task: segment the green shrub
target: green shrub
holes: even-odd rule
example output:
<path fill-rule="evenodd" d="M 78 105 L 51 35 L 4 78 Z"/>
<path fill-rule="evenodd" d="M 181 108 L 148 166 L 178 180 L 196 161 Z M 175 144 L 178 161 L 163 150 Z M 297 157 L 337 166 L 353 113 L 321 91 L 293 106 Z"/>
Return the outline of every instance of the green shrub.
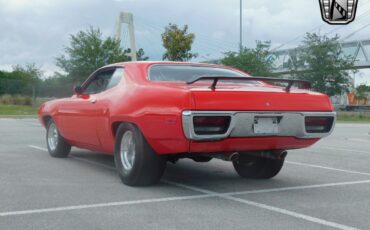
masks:
<path fill-rule="evenodd" d="M 32 104 L 32 97 L 28 96 L 14 95 L 13 96 L 8 94 L 5 94 L 0 97 L 0 104 L 9 105 L 24 105 L 31 106 Z"/>
<path fill-rule="evenodd" d="M 32 104 L 32 98 L 29 96 L 14 95 L 13 97 L 13 101 L 14 105 L 26 105 L 31 106 Z"/>
<path fill-rule="evenodd" d="M 14 101 L 12 96 L 8 94 L 5 94 L 1 96 L 0 99 L 0 104 L 10 105 L 15 103 L 14 102 Z"/>

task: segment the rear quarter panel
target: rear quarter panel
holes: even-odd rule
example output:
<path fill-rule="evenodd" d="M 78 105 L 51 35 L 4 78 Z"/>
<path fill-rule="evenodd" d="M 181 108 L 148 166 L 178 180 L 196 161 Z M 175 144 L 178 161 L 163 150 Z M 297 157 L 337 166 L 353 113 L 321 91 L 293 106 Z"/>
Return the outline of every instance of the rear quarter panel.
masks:
<path fill-rule="evenodd" d="M 113 128 L 118 123 L 123 121 L 136 124 L 142 132 L 146 139 L 155 151 L 160 154 L 189 152 L 189 142 L 185 137 L 182 127 L 182 119 L 181 115 L 183 110 L 189 109 L 194 107 L 189 91 L 171 87 L 146 80 L 146 70 L 148 66 L 144 65 L 138 65 L 128 64 L 125 68 L 125 74 L 126 80 L 120 84 L 120 94 L 111 105 L 111 123 Z"/>

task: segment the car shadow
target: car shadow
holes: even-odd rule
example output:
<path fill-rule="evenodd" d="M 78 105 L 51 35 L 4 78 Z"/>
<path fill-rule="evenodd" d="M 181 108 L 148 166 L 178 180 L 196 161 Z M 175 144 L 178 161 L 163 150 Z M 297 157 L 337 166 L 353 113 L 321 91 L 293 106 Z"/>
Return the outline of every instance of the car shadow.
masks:
<path fill-rule="evenodd" d="M 168 162 L 162 179 L 175 182 L 187 184 L 208 185 L 222 184 L 224 186 L 236 184 L 240 185 L 244 184 L 249 186 L 254 185 L 273 185 L 279 183 L 277 180 L 256 180 L 240 178 L 234 170 L 231 162 L 226 162 L 218 159 L 214 159 L 206 163 L 199 163 L 189 159 L 181 159 L 175 164 Z M 114 158 L 113 156 L 100 153 L 84 151 L 79 149 L 71 151 L 71 157 L 81 161 L 86 165 L 90 163 L 90 167 L 95 167 L 104 166 L 108 168 L 112 171 L 115 169 Z"/>
<path fill-rule="evenodd" d="M 105 154 L 96 152 L 93 152 L 81 150 L 72 150 L 70 156 L 81 160 L 85 160 L 87 164 L 88 162 L 92 163 L 101 164 L 102 166 L 111 167 L 112 169 L 115 168 L 114 159 L 114 157 L 110 155 Z"/>

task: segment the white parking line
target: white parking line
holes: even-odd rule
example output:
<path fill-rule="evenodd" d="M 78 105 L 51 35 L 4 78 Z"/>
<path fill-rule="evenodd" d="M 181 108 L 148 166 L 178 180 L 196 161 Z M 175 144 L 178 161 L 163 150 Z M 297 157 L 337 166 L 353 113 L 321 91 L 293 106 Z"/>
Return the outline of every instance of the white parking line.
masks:
<path fill-rule="evenodd" d="M 296 190 L 310 189 L 317 188 L 324 188 L 340 186 L 344 186 L 360 184 L 366 184 L 370 183 L 370 180 L 360 180 L 362 181 L 357 181 L 341 182 L 333 183 L 319 184 L 309 185 L 295 186 L 278 188 L 268 189 L 251 190 L 247 191 L 236 192 L 224 193 L 224 195 L 237 195 L 256 194 L 264 193 L 277 192 L 287 191 Z"/>
<path fill-rule="evenodd" d="M 46 151 L 47 153 L 48 149 L 41 147 L 33 145 L 28 145 L 28 147 L 40 150 L 45 151 Z"/>
<path fill-rule="evenodd" d="M 290 161 L 286 161 L 284 162 L 289 164 L 303 166 L 317 168 L 329 170 L 338 171 L 346 173 L 354 174 L 365 175 L 370 176 L 370 173 L 355 171 L 342 169 L 330 167 L 323 166 L 311 164 L 296 162 Z"/>
<path fill-rule="evenodd" d="M 343 229 L 347 230 L 355 228 L 337 223 L 314 217 L 299 213 L 276 207 L 244 199 L 233 197 L 235 195 L 250 194 L 283 191 L 312 188 L 320 188 L 327 187 L 348 185 L 370 183 L 370 180 L 335 183 L 313 185 L 289 187 L 272 189 L 256 190 L 239 192 L 225 193 L 219 193 L 204 189 L 171 181 L 161 180 L 165 183 L 197 192 L 203 193 L 204 195 L 199 195 L 167 198 L 153 199 L 134 201 L 119 202 L 100 204 L 83 205 L 63 207 L 44 209 L 40 209 L 0 213 L 0 216 L 18 215 L 36 213 L 55 211 L 73 210 L 78 209 L 102 207 L 145 203 L 166 201 L 198 199 L 201 198 L 218 197 L 242 203 L 282 214 L 301 219 L 322 225 L 339 229 Z M 113 170 L 113 167 L 83 159 L 76 157 L 73 158 L 89 163 L 92 163 Z M 304 164 L 306 166 L 313 166 L 326 169 L 343 171 L 346 172 L 349 170 L 341 170 L 328 167 Z M 32 145 L 28 146 L 43 151 L 47 151 L 47 149 Z M 348 171 L 352 173 L 360 173 L 358 172 Z M 297 162 L 289 162 L 293 164 Z"/>
<path fill-rule="evenodd" d="M 116 168 L 112 166 L 107 165 L 97 162 L 88 160 L 78 157 L 71 155 L 68 156 L 70 157 L 80 161 L 89 163 L 90 164 L 97 165 L 108 169 L 115 170 L 116 170 Z M 38 150 L 39 150 L 47 152 L 48 150 L 49 149 L 33 145 L 29 145 L 27 146 Z"/>
<path fill-rule="evenodd" d="M 271 192 L 276 192 L 294 190 L 298 190 L 312 188 L 321 188 L 337 186 L 342 186 L 358 184 L 363 184 L 370 183 L 370 180 L 347 182 L 333 183 L 312 185 L 302 186 L 297 186 L 269 189 L 254 190 L 237 192 L 219 193 L 203 189 L 166 180 L 162 180 L 162 182 L 179 187 L 188 189 L 196 192 L 205 193 L 202 195 L 192 195 L 188 196 L 172 197 L 153 199 L 149 199 L 129 201 L 115 202 L 92 204 L 82 205 L 66 206 L 50 208 L 25 210 L 5 212 L 1 212 L 0 216 L 4 217 L 7 216 L 13 216 L 31 214 L 44 213 L 62 211 L 77 210 L 82 209 L 103 207 L 120 206 L 139 204 L 173 201 L 188 200 L 205 198 L 230 196 L 250 194 L 266 193 Z M 84 161 L 90 163 L 90 161 Z"/>
<path fill-rule="evenodd" d="M 327 146 L 325 147 L 314 147 L 317 149 L 326 149 L 333 150 L 344 151 L 348 152 L 361 153 L 369 154 L 370 156 L 370 152 L 368 151 L 359 150 L 351 149 L 344 148 L 332 147 Z"/>
<path fill-rule="evenodd" d="M 224 197 L 224 198 L 238 202 L 264 209 L 271 211 L 276 212 L 293 217 L 322 225 L 329 227 L 345 230 L 353 230 L 358 229 L 353 227 L 352 227 L 329 221 L 322 219 L 295 212 L 280 208 L 260 203 L 255 202 L 248 200 L 232 197 L 226 196 L 228 197 Z"/>
<path fill-rule="evenodd" d="M 172 184 L 176 186 L 188 189 L 193 191 L 200 192 L 210 195 L 217 195 L 217 197 L 223 198 L 229 200 L 235 201 L 241 203 L 275 212 L 293 217 L 322 225 L 339 229 L 348 230 L 358 229 L 353 227 L 352 227 L 333 222 L 318 218 L 299 213 L 276 207 L 252 201 L 231 196 L 232 195 L 228 195 L 234 193 L 216 193 L 212 191 L 192 186 L 186 185 L 179 183 L 168 181 L 166 181 L 167 183 Z"/>
<path fill-rule="evenodd" d="M 360 142 L 369 143 L 370 145 L 370 139 L 369 138 L 365 139 L 355 138 L 348 138 L 347 140 L 351 141 Z"/>
<path fill-rule="evenodd" d="M 10 216 L 14 216 L 30 214 L 45 213 L 61 211 L 78 210 L 82 209 L 95 208 L 104 207 L 121 206 L 137 204 L 154 203 L 159 202 L 176 201 L 194 199 L 206 198 L 211 197 L 215 197 L 216 195 L 203 194 L 201 195 L 194 195 L 186 196 L 172 197 L 152 199 L 136 200 L 132 201 L 114 202 L 106 203 L 102 203 L 83 205 L 68 206 L 51 208 L 39 209 L 24 210 L 20 211 L 2 212 L 0 213 L 0 217 Z"/>

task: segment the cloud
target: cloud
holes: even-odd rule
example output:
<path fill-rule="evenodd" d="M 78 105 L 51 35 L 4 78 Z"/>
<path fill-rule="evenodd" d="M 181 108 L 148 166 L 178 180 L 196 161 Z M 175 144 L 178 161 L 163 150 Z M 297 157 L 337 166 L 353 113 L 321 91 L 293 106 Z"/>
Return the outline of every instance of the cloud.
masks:
<path fill-rule="evenodd" d="M 210 59 L 221 57 L 223 52 L 238 49 L 239 37 L 239 1 L 233 0 L 127 0 L 0 0 L 0 28 L 2 32 L 0 36 L 0 66 L 10 66 L 16 64 L 35 63 L 41 66 L 49 72 L 56 68 L 54 64 L 55 57 L 60 55 L 69 42 L 69 35 L 86 29 L 90 26 L 99 27 L 105 36 L 112 36 L 114 32 L 114 25 L 120 11 L 133 12 L 138 48 L 144 48 L 146 54 L 152 59 L 161 59 L 163 51 L 160 35 L 169 22 L 181 25 L 188 24 L 190 31 L 196 34 L 194 49 L 200 56 L 199 60 Z M 323 33 L 331 30 L 335 27 L 326 24 L 321 19 L 318 1 L 296 0 L 273 1 L 269 0 L 249 0 L 243 2 L 243 43 L 251 47 L 255 45 L 255 40 L 271 40 L 274 46 L 284 43 L 317 27 L 314 31 Z M 356 28 L 360 28 L 364 22 L 368 22 L 368 14 L 346 27 L 342 27 L 338 32 L 342 34 L 348 34 Z M 297 45 L 303 37 L 300 37 L 287 45 L 287 47 Z M 364 32 L 356 34 L 353 38 L 365 38 L 368 34 Z M 370 8 L 370 4 L 359 9 L 359 14 Z"/>

